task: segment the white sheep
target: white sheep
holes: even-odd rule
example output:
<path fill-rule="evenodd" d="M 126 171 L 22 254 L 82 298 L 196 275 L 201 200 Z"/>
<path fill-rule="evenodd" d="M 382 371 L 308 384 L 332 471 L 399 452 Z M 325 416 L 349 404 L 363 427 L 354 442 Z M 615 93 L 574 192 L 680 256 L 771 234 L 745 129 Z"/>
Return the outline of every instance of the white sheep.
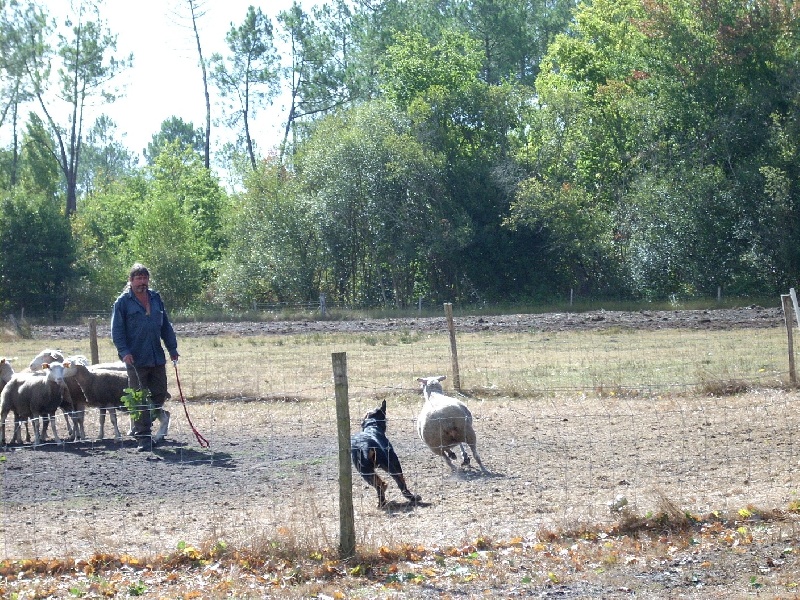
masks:
<path fill-rule="evenodd" d="M 487 473 L 476 449 L 476 436 L 472 423 L 472 414 L 464 403 L 454 398 L 444 395 L 441 383 L 447 377 L 443 375 L 416 379 L 421 385 L 425 400 L 423 407 L 417 419 L 417 429 L 420 439 L 436 454 L 442 456 L 450 467 L 455 470 L 452 460 L 457 457 L 451 449 L 457 445 L 460 447 L 464 466 L 468 465 L 470 461 L 463 444 L 468 444 L 482 472 Z"/>
<path fill-rule="evenodd" d="M 4 388 L 14 375 L 14 368 L 11 363 L 7 358 L 0 358 L 0 392 L 2 392 Z M 16 428 L 21 427 L 18 420 L 14 425 L 16 432 Z M 30 431 L 28 432 L 27 441 L 31 441 Z M 25 424 L 25 430 L 27 431 L 28 427 L 28 423 L 26 419 Z"/>
<path fill-rule="evenodd" d="M 11 379 L 15 373 L 13 367 L 8 359 L 4 358 L 0 358 L 0 392 L 2 389 Z"/>
<path fill-rule="evenodd" d="M 74 371 L 74 365 L 81 364 L 93 371 L 97 370 L 126 371 L 125 363 L 121 361 L 102 363 L 92 365 L 88 358 L 82 355 L 74 355 L 66 358 L 65 364 L 65 381 L 73 401 L 73 410 L 70 414 L 74 425 L 74 440 L 85 440 L 85 410 L 90 403 L 80 385 L 73 375 Z M 114 401 L 109 409 L 105 405 L 91 404 L 99 409 L 99 415 L 100 432 L 99 439 L 103 439 L 106 413 L 110 412 L 112 421 L 117 432 L 117 439 L 121 438 L 117 425 L 115 408 L 119 402 Z"/>
<path fill-rule="evenodd" d="M 46 363 L 64 363 L 64 358 L 63 354 L 60 350 L 52 349 L 45 349 L 35 356 L 28 366 L 29 371 L 33 372 L 42 370 L 42 365 Z"/>
<path fill-rule="evenodd" d="M 48 348 L 41 351 L 31 361 L 26 371 L 33 372 L 42 372 L 44 364 L 58 363 L 63 364 L 65 360 L 61 350 Z M 68 433 L 68 437 L 72 440 L 83 439 L 83 437 L 79 437 L 80 432 L 77 428 L 78 426 L 82 432 L 83 424 L 81 421 L 75 428 L 73 425 L 74 416 L 73 412 L 72 397 L 77 390 L 69 388 L 70 393 L 70 397 L 66 399 L 61 407 Z M 46 420 L 42 429 L 42 437 L 46 437 L 48 423 Z M 30 437 L 26 421 L 26 441 L 30 442 Z M 16 426 L 20 426 L 19 422 Z"/>
<path fill-rule="evenodd" d="M 76 364 L 90 365 L 89 359 L 82 355 L 74 355 L 67 358 L 64 363 L 64 381 L 69 391 L 72 402 L 72 408 L 69 414 L 72 420 L 73 427 L 70 433 L 72 441 L 80 441 L 85 440 L 85 411 L 88 404 L 84 393 L 77 381 L 72 377 L 68 376 L 70 366 Z M 66 414 L 67 409 L 62 405 L 62 409 Z"/>
<path fill-rule="evenodd" d="M 55 413 L 64 401 L 64 395 L 69 393 L 63 381 L 63 365 L 59 363 L 45 364 L 43 366 L 45 373 L 16 373 L 0 392 L 0 419 L 2 426 L 0 433 L 0 445 L 6 445 L 5 422 L 8 412 L 14 412 L 15 423 L 25 419 L 32 419 L 34 426 L 34 445 L 38 446 L 45 441 L 45 436 L 40 424 L 51 420 L 54 439 L 59 445 L 63 443 L 58 436 L 54 418 Z M 16 426 L 13 441 L 21 443 L 19 430 Z"/>
<path fill-rule="evenodd" d="M 116 409 L 126 410 L 120 399 L 125 395 L 125 389 L 129 387 L 129 383 L 126 371 L 113 368 L 96 368 L 100 365 L 87 366 L 79 363 L 74 364 L 67 362 L 65 366 L 65 380 L 73 378 L 81 388 L 87 404 L 100 409 L 100 429 L 98 439 L 104 439 L 105 412 L 108 412 L 115 434 L 115 440 L 119 441 L 122 437 L 117 422 Z M 160 442 L 168 432 L 169 422 L 169 413 L 161 409 L 157 417 L 161 424 L 159 429 L 153 437 L 155 443 Z"/>

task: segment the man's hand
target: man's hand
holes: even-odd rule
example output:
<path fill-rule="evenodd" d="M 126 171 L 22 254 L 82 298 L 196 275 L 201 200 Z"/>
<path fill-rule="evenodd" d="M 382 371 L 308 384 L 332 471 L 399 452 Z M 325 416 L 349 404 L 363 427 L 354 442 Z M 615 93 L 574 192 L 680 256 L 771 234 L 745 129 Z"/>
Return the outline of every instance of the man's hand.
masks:
<path fill-rule="evenodd" d="M 128 354 L 123 357 L 122 361 L 128 365 L 132 365 L 134 364 L 134 360 L 132 354 Z"/>

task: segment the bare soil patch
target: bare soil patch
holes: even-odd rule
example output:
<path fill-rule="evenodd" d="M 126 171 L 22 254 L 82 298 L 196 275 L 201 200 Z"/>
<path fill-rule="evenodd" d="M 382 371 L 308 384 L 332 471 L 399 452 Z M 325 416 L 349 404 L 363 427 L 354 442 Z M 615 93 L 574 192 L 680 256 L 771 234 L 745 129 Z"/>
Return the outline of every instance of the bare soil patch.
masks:
<path fill-rule="evenodd" d="M 683 328 L 690 329 L 714 329 L 775 327 L 784 325 L 781 307 L 764 307 L 753 305 L 746 308 L 697 310 L 612 311 L 598 310 L 579 313 L 556 313 L 477 316 L 460 316 L 454 318 L 458 330 L 466 332 L 491 331 L 560 331 L 610 328 L 645 329 Z M 248 336 L 318 333 L 361 333 L 395 331 L 435 331 L 448 330 L 445 317 L 408 317 L 375 319 L 242 322 L 181 322 L 174 325 L 179 336 L 209 336 L 229 334 Z M 45 340 L 74 339 L 86 336 L 86 327 L 82 325 L 57 325 L 53 326 L 33 326 L 34 338 Z M 98 324 L 98 336 L 108 335 L 108 325 Z"/>

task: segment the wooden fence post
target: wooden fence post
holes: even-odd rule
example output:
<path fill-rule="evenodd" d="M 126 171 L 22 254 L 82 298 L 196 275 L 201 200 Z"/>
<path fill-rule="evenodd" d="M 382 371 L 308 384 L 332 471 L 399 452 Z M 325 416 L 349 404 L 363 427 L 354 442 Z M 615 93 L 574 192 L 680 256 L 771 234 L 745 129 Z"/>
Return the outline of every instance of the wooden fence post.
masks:
<path fill-rule="evenodd" d="M 797 322 L 798 327 L 800 327 L 800 307 L 798 303 L 797 295 L 794 288 L 790 288 L 789 294 L 791 298 Z"/>
<path fill-rule="evenodd" d="M 447 319 L 450 337 L 451 359 L 453 375 L 453 386 L 456 391 L 460 391 L 461 388 L 457 349 L 454 324 L 453 320 L 452 303 L 445 303 L 444 306 Z"/>
<path fill-rule="evenodd" d="M 90 352 L 91 358 L 91 364 L 99 364 L 99 356 L 97 334 L 97 321 L 95 317 L 89 319 Z"/>
<path fill-rule="evenodd" d="M 332 353 L 332 364 L 334 377 L 337 421 L 339 456 L 339 502 L 340 524 L 340 539 L 339 552 L 341 558 L 348 558 L 355 555 L 355 539 L 354 512 L 352 494 L 352 471 L 350 453 L 350 421 L 348 395 L 348 387 L 346 353 L 341 353 Z"/>
<path fill-rule="evenodd" d="M 791 295 L 781 295 L 784 318 L 787 331 L 788 343 L 789 373 L 790 383 L 794 386 L 797 382 L 795 366 L 793 339 L 793 320 L 792 316 L 793 310 L 793 303 Z"/>

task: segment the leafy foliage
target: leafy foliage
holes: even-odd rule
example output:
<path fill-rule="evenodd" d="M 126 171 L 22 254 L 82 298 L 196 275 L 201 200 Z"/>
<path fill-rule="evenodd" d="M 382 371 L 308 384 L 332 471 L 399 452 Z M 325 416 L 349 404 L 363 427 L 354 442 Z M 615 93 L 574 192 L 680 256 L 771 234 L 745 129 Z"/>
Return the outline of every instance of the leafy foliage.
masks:
<path fill-rule="evenodd" d="M 69 223 L 57 201 L 40 195 L 26 197 L 7 192 L 0 200 L 0 307 L 5 311 L 21 311 L 58 317 L 67 305 L 67 291 L 70 280 L 73 275 L 73 263 L 75 259 L 75 245 L 71 235 Z"/>
<path fill-rule="evenodd" d="M 442 192 L 442 158 L 426 150 L 411 134 L 409 122 L 386 103 L 375 101 L 353 110 L 329 117 L 322 121 L 298 158 L 298 168 L 304 192 L 313 204 L 323 247 L 328 286 L 332 298 L 354 304 L 408 305 L 424 287 L 434 258 L 458 245 L 457 219 L 443 211 L 446 197 Z"/>

